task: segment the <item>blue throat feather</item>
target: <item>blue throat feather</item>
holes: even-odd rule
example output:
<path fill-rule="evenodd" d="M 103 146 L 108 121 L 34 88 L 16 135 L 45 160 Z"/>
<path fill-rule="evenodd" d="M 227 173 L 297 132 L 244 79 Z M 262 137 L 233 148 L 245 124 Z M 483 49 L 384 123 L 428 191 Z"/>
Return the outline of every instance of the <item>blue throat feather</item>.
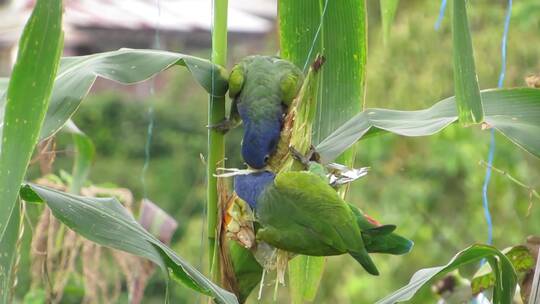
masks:
<path fill-rule="evenodd" d="M 275 178 L 275 174 L 271 172 L 267 171 L 263 171 L 244 175 L 239 175 L 235 177 L 234 184 L 234 188 L 237 195 L 242 199 L 247 202 L 252 209 L 256 211 L 257 204 L 257 200 L 261 193 L 265 190 L 267 186 L 271 185 Z"/>
<path fill-rule="evenodd" d="M 260 120 L 255 123 L 246 115 L 242 115 L 242 110 L 239 109 L 243 120 L 244 128 L 244 133 L 242 145 L 242 156 L 245 162 L 251 167 L 257 169 L 261 169 L 265 167 L 269 158 L 275 151 L 279 142 L 282 125 L 282 120 L 281 116 L 268 119 Z"/>

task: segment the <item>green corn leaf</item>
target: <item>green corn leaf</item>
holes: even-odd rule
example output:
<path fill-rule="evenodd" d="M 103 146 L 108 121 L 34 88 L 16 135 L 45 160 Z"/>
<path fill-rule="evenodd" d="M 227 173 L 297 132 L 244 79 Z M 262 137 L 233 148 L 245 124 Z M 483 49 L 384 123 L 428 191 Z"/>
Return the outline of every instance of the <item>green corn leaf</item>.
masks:
<path fill-rule="evenodd" d="M 48 112 L 40 136 L 40 140 L 49 137 L 57 132 L 76 111 L 94 83 L 97 77 L 100 77 L 125 84 L 131 84 L 143 81 L 174 65 L 186 66 L 196 81 L 208 92 L 212 92 L 212 86 L 214 86 L 213 94 L 220 96 L 224 95 L 228 87 L 226 74 L 224 69 L 204 59 L 187 55 L 163 51 L 147 50 L 121 49 L 121 50 L 84 56 L 62 58 L 58 74 L 54 83 L 54 87 Z M 212 75 L 214 75 L 214 85 L 212 85 Z M 0 97 L 0 106 L 3 101 Z M 0 96 L 2 95 L 0 86 Z M 0 122 L 2 117 L 0 112 Z"/>
<path fill-rule="evenodd" d="M 291 292 L 291 302 L 294 304 L 300 304 L 305 302 L 303 301 L 314 301 L 322 278 L 325 262 L 325 258 L 310 256 L 299 256 L 292 259 L 289 263 L 289 289 Z"/>
<path fill-rule="evenodd" d="M 62 130 L 67 133 L 72 134 L 73 140 L 75 147 L 75 156 L 72 175 L 72 180 L 69 189 L 70 193 L 78 194 L 85 182 L 89 174 L 91 165 L 95 155 L 95 148 L 91 139 L 77 127 L 70 118 L 65 125 Z"/>
<path fill-rule="evenodd" d="M 464 125 L 468 125 L 482 122 L 484 113 L 482 103 L 477 77 L 474 58 L 472 42 L 468 24 L 466 6 L 465 0 L 454 0 L 452 24 L 453 42 L 454 84 L 460 123 Z"/>
<path fill-rule="evenodd" d="M 231 265 L 234 271 L 234 278 L 227 278 L 227 280 L 231 280 L 227 284 L 235 283 L 234 286 L 229 286 L 234 290 L 238 297 L 240 303 L 245 303 L 247 299 L 255 287 L 260 284 L 263 271 L 263 269 L 250 250 L 243 247 L 233 240 L 227 239 L 223 245 L 229 253 Z M 222 264 L 221 267 L 227 267 L 226 264 Z"/>
<path fill-rule="evenodd" d="M 11 269 L 15 251 L 15 242 L 9 242 L 7 238 L 17 237 L 19 220 L 17 201 L 19 189 L 38 138 L 48 105 L 57 68 L 63 45 L 62 22 L 62 2 L 58 0 L 41 0 L 36 2 L 35 7 L 24 29 L 19 45 L 19 50 L 11 78 L 7 87 L 7 93 L 0 93 L 4 98 L 6 102 L 1 104 L 0 111 L 3 118 L 0 122 L 2 138 L 0 144 L 0 239 L 2 260 L 0 266 L 0 303 L 10 303 L 11 277 Z M 3 86 L 7 83 L 4 79 Z"/>
<path fill-rule="evenodd" d="M 162 268 L 165 272 L 192 289 L 215 298 L 218 303 L 237 304 L 238 302 L 234 295 L 213 283 L 169 248 L 141 226 L 115 198 L 96 198 L 84 197 L 62 192 L 42 186 L 31 184 L 26 184 L 24 193 L 35 192 L 29 197 L 24 196 L 23 199 L 34 200 L 37 196 L 48 205 L 55 217 L 79 234 L 92 241 L 104 246 L 128 252 L 135 255 L 147 258 Z"/>
<path fill-rule="evenodd" d="M 345 122 L 361 110 L 364 96 L 366 55 L 367 51 L 366 14 L 365 3 L 361 0 L 325 1 L 299 0 L 295 1 L 279 0 L 279 16 L 281 56 L 304 68 L 305 73 L 317 54 L 320 54 L 326 58 L 326 63 L 321 71 L 321 84 L 318 98 L 319 102 L 317 114 L 314 124 L 314 143 L 318 143 Z M 322 17 L 323 19 L 320 31 L 318 30 Z M 314 49 L 310 49 L 315 40 Z"/>
<path fill-rule="evenodd" d="M 315 58 L 316 54 L 320 54 L 326 58 L 326 63 L 321 70 L 317 110 L 313 125 L 313 132 L 312 143 L 316 144 L 326 137 L 361 110 L 364 98 L 365 86 L 365 71 L 367 48 L 367 24 L 365 0 L 344 0 L 340 1 L 322 0 L 278 0 L 278 7 L 281 57 L 290 60 L 306 72 L 309 66 Z M 351 166 L 354 159 L 352 149 L 340 157 L 339 161 Z M 289 271 L 291 278 L 305 278 L 307 273 L 294 273 L 305 268 L 293 268 L 293 274 Z M 309 280 L 310 286 L 304 286 L 308 290 L 315 290 L 319 284 L 318 280 Z M 312 273 L 322 273 L 324 261 L 321 257 L 311 260 L 320 259 L 314 266 L 319 264 L 320 270 Z M 296 259 L 306 259 L 306 257 L 299 257 Z"/>
<path fill-rule="evenodd" d="M 323 162 L 331 162 L 357 141 L 368 136 L 389 132 L 404 136 L 425 136 L 435 134 L 458 119 L 455 97 L 450 97 L 439 102 L 427 109 L 416 111 L 403 111 L 383 109 L 367 109 L 350 120 L 320 143 L 316 148 L 321 155 Z M 517 145 L 535 156 L 540 157 L 540 99 L 540 90 L 528 88 L 518 88 L 514 89 L 493 89 L 481 91 L 485 112 L 485 121 L 489 127 L 493 127 Z"/>
<path fill-rule="evenodd" d="M 526 246 L 521 245 L 508 248 L 502 251 L 511 262 L 517 273 L 522 274 L 534 269 L 535 261 L 534 257 Z M 471 282 L 471 286 L 473 294 L 476 294 L 494 286 L 495 282 L 495 275 L 491 268 L 489 263 L 485 263 L 476 273 Z"/>
<path fill-rule="evenodd" d="M 410 300 L 418 290 L 429 282 L 435 277 L 451 271 L 467 264 L 480 261 L 482 259 L 487 259 L 491 266 L 495 271 L 496 282 L 494 291 L 493 302 L 495 304 L 512 303 L 512 299 L 514 295 L 517 282 L 517 276 L 510 260 L 501 252 L 492 246 L 484 245 L 474 245 L 465 249 L 454 256 L 449 263 L 443 266 L 421 269 L 414 274 L 408 284 L 377 302 L 377 304 L 392 304 L 398 302 Z"/>
<path fill-rule="evenodd" d="M 22 219 L 20 209 L 20 205 L 16 204 L 8 220 L 4 236 L 0 240 L 0 297 L 0 303 L 10 303 L 10 299 L 13 285 L 14 274 L 12 270 L 16 259 L 16 253 L 17 241 L 19 234 L 19 230 Z"/>
<path fill-rule="evenodd" d="M 399 2 L 399 0 L 380 0 L 380 5 L 382 25 L 383 38 L 383 42 L 386 44 L 390 35 L 390 30 L 395 17 L 395 16 Z"/>

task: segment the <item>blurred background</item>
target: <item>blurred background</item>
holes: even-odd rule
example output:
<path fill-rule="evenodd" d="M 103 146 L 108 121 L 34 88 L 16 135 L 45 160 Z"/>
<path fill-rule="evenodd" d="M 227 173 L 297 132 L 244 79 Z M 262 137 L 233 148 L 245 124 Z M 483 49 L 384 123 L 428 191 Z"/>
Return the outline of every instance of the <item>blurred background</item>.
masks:
<path fill-rule="evenodd" d="M 415 241 L 414 251 L 404 256 L 374 256 L 381 274 L 378 278 L 369 276 L 347 256 L 329 258 L 316 303 L 371 303 L 407 283 L 413 273 L 421 268 L 445 264 L 456 252 L 474 243 L 487 241 L 487 228 L 482 207 L 481 195 L 485 169 L 480 163 L 487 158 L 489 135 L 486 131 L 450 126 L 438 135 L 420 138 L 407 138 L 389 135 L 364 140 L 357 144 L 356 166 L 371 166 L 370 174 L 350 187 L 349 200 L 380 221 L 397 225 L 399 233 Z M 95 142 L 97 154 L 90 178 L 95 184 L 112 184 L 130 189 L 138 200 L 144 195 L 141 179 L 150 106 L 154 112 L 155 126 L 151 146 L 151 157 L 146 178 L 148 197 L 176 219 L 179 225 L 171 246 L 192 264 L 204 269 L 203 246 L 205 202 L 205 167 L 201 158 L 206 152 L 206 132 L 207 96 L 183 69 L 172 68 L 150 81 L 131 86 L 123 86 L 99 79 L 73 120 Z M 433 28 L 439 12 L 439 1 L 400 1 L 388 44 L 383 45 L 378 1 L 368 1 L 369 43 L 366 106 L 400 109 L 421 109 L 451 95 L 453 91 L 451 32 L 448 11 L 438 32 Z M 66 55 L 82 55 L 122 48 L 156 48 L 210 58 L 211 2 L 206 0 L 80 0 L 65 2 Z M 489 199 L 494 226 L 494 245 L 500 248 L 523 243 L 528 235 L 540 233 L 540 202 L 531 198 L 527 189 L 521 188 L 503 175 L 494 172 L 489 189 Z M 279 54 L 275 0 L 229 0 L 229 67 L 244 56 L 252 54 Z M 509 34 L 507 69 L 505 87 L 525 86 L 525 76 L 540 72 L 540 3 L 535 0 L 514 2 Z M 470 3 L 469 15 L 480 85 L 483 89 L 496 87 L 501 64 L 500 48 L 506 1 L 477 0 Z M 0 0 L 0 76 L 8 76 L 20 32 L 34 1 Z M 494 165 L 534 188 L 540 188 L 540 160 L 517 148 L 504 137 L 497 135 Z M 61 134 L 57 141 L 58 154 L 55 173 L 62 169 L 70 171 L 73 155 L 70 137 Z M 164 276 L 157 272 L 146 290 L 144 303 L 162 303 L 165 289 Z M 239 156 L 240 130 L 234 130 L 227 138 L 228 167 L 243 167 Z M 171 287 L 172 303 L 198 303 L 202 299 L 189 289 L 177 285 Z M 17 293 L 22 297 L 29 288 L 28 257 L 23 256 Z M 68 285 L 63 303 L 78 303 L 84 288 L 75 280 Z M 426 287 L 411 303 L 434 303 L 434 297 Z M 29 216 L 34 222 L 39 213 L 38 207 L 29 206 Z M 279 302 L 288 303 L 287 288 L 279 291 Z M 261 303 L 271 302 L 271 291 L 267 291 Z M 38 168 L 31 168 L 29 178 L 38 177 Z M 464 274 L 475 272 L 473 264 Z M 28 236 L 23 246 L 30 250 Z"/>

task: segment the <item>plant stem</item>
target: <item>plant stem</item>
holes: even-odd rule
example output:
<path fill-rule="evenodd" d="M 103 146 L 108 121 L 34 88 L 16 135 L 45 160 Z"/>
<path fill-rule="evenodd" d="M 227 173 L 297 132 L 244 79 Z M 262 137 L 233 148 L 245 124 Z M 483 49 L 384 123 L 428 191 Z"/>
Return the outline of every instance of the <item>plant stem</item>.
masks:
<path fill-rule="evenodd" d="M 216 235 L 217 230 L 218 204 L 217 179 L 214 175 L 218 164 L 223 165 L 221 162 L 224 160 L 224 135 L 216 130 L 208 129 L 208 149 L 207 172 L 207 229 L 208 237 L 209 265 L 210 273 L 214 275 L 219 272 L 219 261 L 217 258 L 218 249 Z M 212 55 L 212 62 L 222 66 L 226 66 L 227 50 L 227 16 L 228 0 L 213 0 Z M 211 94 L 209 98 L 208 113 L 208 121 L 209 125 L 215 124 L 221 122 L 225 117 L 225 97 L 216 97 Z"/>
<path fill-rule="evenodd" d="M 528 185 L 514 177 L 507 172 L 503 170 L 497 168 L 482 160 L 481 162 L 480 160 L 480 165 L 482 165 L 492 169 L 493 171 L 507 177 L 509 180 L 513 182 L 519 186 L 528 190 L 530 201 L 527 213 L 527 217 L 530 213 L 530 212 L 532 205 L 532 198 L 535 197 L 540 200 L 540 195 L 533 187 Z"/>

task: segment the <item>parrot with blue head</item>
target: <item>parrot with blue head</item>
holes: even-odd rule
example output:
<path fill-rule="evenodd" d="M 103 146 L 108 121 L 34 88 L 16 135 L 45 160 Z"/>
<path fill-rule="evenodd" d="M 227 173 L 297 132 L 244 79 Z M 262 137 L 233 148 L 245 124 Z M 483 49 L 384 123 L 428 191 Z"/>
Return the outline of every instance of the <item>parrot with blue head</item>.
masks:
<path fill-rule="evenodd" d="M 252 168 L 260 169 L 265 167 L 269 159 L 276 149 L 279 141 L 284 118 L 287 108 L 298 93 L 302 85 L 304 77 L 300 69 L 290 62 L 276 57 L 255 55 L 247 57 L 234 66 L 229 77 L 229 95 L 232 99 L 230 114 L 228 119 L 212 127 L 214 127 L 223 131 L 227 131 L 242 122 L 244 127 L 244 133 L 241 150 L 244 161 Z"/>
<path fill-rule="evenodd" d="M 263 241 L 277 248 L 299 254 L 318 256 L 338 255 L 348 253 L 360 263 L 369 274 L 377 275 L 378 271 L 368 253 L 404 254 L 411 250 L 413 242 L 392 232 L 397 228 L 393 225 L 381 225 L 353 205 L 344 201 L 323 177 L 310 171 L 298 171 L 275 174 L 268 171 L 263 171 L 245 175 L 236 176 L 234 185 L 236 194 L 247 203 L 254 210 L 256 219 L 261 224 L 256 234 L 257 241 Z"/>
<path fill-rule="evenodd" d="M 318 256 L 327 256 L 348 253 L 356 259 L 370 274 L 379 275 L 378 270 L 368 254 L 362 239 L 361 231 L 356 222 L 354 214 L 347 204 L 339 196 L 336 191 L 317 175 L 305 171 L 287 172 L 276 175 L 267 171 L 235 177 L 235 192 L 253 208 L 257 220 L 261 226 L 256 233 L 256 239 L 267 243 L 277 248 L 299 254 Z"/>

